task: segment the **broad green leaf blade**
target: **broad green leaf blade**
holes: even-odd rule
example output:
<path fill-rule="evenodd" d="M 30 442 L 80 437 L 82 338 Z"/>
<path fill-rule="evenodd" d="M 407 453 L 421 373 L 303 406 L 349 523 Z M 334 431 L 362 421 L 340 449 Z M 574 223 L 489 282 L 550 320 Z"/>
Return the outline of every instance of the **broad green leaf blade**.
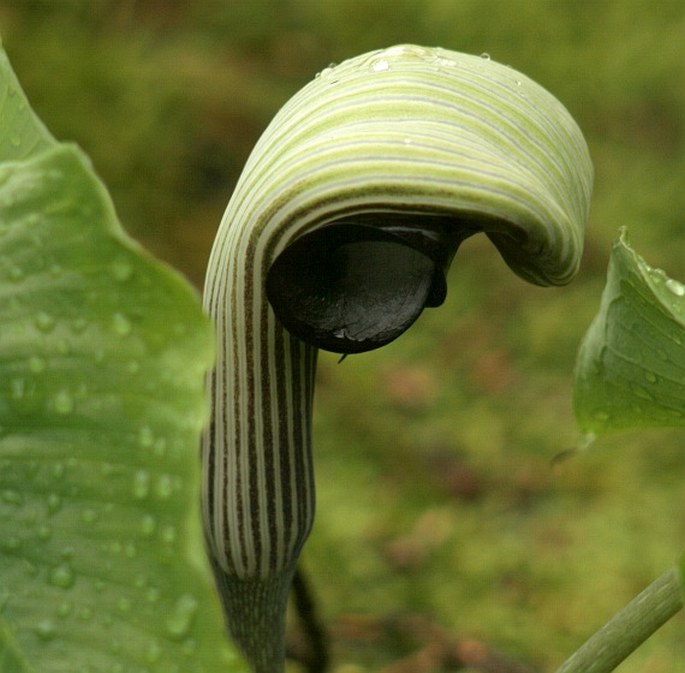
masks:
<path fill-rule="evenodd" d="M 106 191 L 78 148 L 53 142 L 25 106 L 14 116 L 3 115 L 0 148 L 13 148 L 12 134 L 16 132 L 27 149 L 24 155 L 5 153 L 0 162 L 0 669 L 5 673 L 114 673 L 225 673 L 245 670 L 224 635 L 223 621 L 205 556 L 200 525 L 198 439 L 206 414 L 203 378 L 212 361 L 211 330 L 193 290 L 171 270 L 148 257 L 123 234 Z M 5 103 L 24 99 L 7 67 L 0 76 Z"/>
<path fill-rule="evenodd" d="M 685 285 L 666 276 L 663 271 L 651 267 L 629 247 L 623 234 L 613 245 L 606 284 L 598 313 L 581 343 L 576 364 L 574 402 L 577 421 L 583 432 L 597 434 L 617 430 L 653 426 L 685 426 Z"/>
<path fill-rule="evenodd" d="M 5 625 L 4 620 L 0 620 L 0 670 L 3 673 L 34 673 L 35 669 L 28 664 L 15 649 L 14 644 L 14 638 Z"/>

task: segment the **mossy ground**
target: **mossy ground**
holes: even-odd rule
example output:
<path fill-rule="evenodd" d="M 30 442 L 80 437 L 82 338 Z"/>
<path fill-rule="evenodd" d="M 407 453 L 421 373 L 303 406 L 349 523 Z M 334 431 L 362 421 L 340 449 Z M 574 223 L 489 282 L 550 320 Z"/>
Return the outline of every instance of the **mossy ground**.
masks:
<path fill-rule="evenodd" d="M 579 278 L 565 289 L 530 288 L 511 274 L 485 239 L 467 242 L 452 267 L 448 302 L 442 309 L 427 311 L 409 334 L 380 352 L 345 359 L 322 356 L 316 406 L 317 523 L 302 559 L 334 635 L 335 671 L 376 671 L 421 644 L 374 636 L 364 623 L 411 612 L 460 636 L 474 637 L 542 670 L 550 670 L 631 597 L 670 565 L 685 545 L 685 435 L 680 431 L 634 433 L 611 438 L 556 464 L 552 459 L 578 442 L 571 409 L 571 379 L 576 347 L 598 305 L 611 243 L 621 225 L 628 227 L 631 244 L 652 264 L 685 279 L 685 14 L 679 1 L 419 0 L 251 0 L 180 2 L 122 0 L 23 2 L 0 5 L 0 32 L 17 73 L 37 111 L 58 138 L 75 140 L 86 150 L 111 189 L 120 217 L 133 235 L 200 285 L 212 237 L 240 170 L 254 142 L 279 106 L 322 67 L 357 53 L 403 41 L 489 54 L 538 80 L 566 104 L 586 134 L 596 167 L 596 187 L 584 261 Z M 678 616 L 619 669 L 623 673 L 676 673 L 685 667 L 684 617 Z"/>

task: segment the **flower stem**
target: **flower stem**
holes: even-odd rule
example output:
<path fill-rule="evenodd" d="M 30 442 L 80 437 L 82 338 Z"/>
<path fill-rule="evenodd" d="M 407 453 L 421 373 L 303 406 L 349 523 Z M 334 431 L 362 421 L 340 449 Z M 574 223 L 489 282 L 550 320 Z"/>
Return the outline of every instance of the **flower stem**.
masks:
<path fill-rule="evenodd" d="M 660 576 L 582 645 L 578 650 L 557 669 L 556 673 L 610 673 L 660 627 L 683 607 L 683 595 L 677 570 L 673 569 Z"/>

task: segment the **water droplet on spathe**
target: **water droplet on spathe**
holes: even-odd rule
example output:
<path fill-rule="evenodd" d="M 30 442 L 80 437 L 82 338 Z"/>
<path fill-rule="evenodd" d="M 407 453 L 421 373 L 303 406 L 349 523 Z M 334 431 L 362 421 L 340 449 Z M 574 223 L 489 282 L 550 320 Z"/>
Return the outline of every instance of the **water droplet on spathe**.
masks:
<path fill-rule="evenodd" d="M 486 52 L 484 52 L 480 54 L 480 56 L 481 58 L 487 61 L 490 61 L 491 59 L 490 54 Z"/>
<path fill-rule="evenodd" d="M 321 80 L 326 81 L 332 80 L 333 72 L 334 74 L 335 64 L 333 63 L 330 64 L 316 75 L 316 78 Z"/>
<path fill-rule="evenodd" d="M 450 58 L 442 57 L 436 57 L 434 60 L 434 64 L 441 68 L 451 68 L 455 66 L 456 62 Z"/>
<path fill-rule="evenodd" d="M 377 59 L 371 64 L 370 68 L 372 72 L 384 72 L 390 70 L 390 65 L 387 60 L 383 59 Z"/>

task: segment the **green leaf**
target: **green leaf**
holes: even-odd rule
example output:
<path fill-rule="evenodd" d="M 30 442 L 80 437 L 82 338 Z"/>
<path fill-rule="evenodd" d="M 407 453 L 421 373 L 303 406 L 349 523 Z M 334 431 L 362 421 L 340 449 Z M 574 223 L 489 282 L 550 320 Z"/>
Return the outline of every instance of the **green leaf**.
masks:
<path fill-rule="evenodd" d="M 28 664 L 14 648 L 14 639 L 4 623 L 5 622 L 0 620 L 0 670 L 4 673 L 34 673 L 35 669 Z"/>
<path fill-rule="evenodd" d="M 574 402 L 577 421 L 582 431 L 596 435 L 616 430 L 654 426 L 685 426 L 685 285 L 668 277 L 662 270 L 652 268 L 630 248 L 623 233 L 613 246 L 606 284 L 598 313 L 581 343 L 576 364 Z"/>
<path fill-rule="evenodd" d="M 56 142 L 41 122 L 32 111 L 10 65 L 6 54 L 0 45 L 0 124 L 0 162 L 25 159 L 40 153 Z"/>
<path fill-rule="evenodd" d="M 4 55 L 0 57 L 0 428 L 0 668 L 3 672 L 84 673 L 226 672 L 246 670 L 225 638 L 222 616 L 206 560 L 200 524 L 198 438 L 207 415 L 203 379 L 213 356 L 211 330 L 194 291 L 172 270 L 150 258 L 124 235 L 107 193 L 82 153 L 75 147 L 55 142 L 30 110 Z"/>

